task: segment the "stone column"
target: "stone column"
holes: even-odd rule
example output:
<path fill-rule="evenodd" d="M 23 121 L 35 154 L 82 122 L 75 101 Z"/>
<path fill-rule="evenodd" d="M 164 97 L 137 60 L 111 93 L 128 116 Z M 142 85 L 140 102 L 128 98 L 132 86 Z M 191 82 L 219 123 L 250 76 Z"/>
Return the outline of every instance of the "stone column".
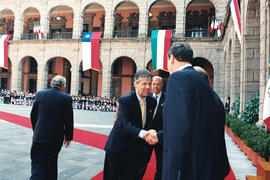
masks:
<path fill-rule="evenodd" d="M 174 2 L 173 2 L 175 6 L 176 10 L 176 22 L 175 37 L 184 37 L 185 31 L 186 16 L 186 12 L 187 4 L 184 3 L 180 1 L 176 1 Z"/>
<path fill-rule="evenodd" d="M 44 39 L 47 39 L 47 34 L 49 33 L 50 21 L 50 15 L 48 11 L 47 13 L 47 0 L 45 1 L 41 1 L 42 5 L 40 12 L 41 13 L 40 16 L 40 25 L 43 26 L 44 30 L 44 35 L 43 33 Z"/>
<path fill-rule="evenodd" d="M 110 0 L 111 1 L 105 1 L 106 3 L 104 4 L 105 12 L 106 10 L 105 16 L 104 31 L 104 38 L 112 38 L 112 31 L 114 27 L 113 13 L 114 13 L 112 7 L 113 9 L 112 4 L 114 3 Z"/>
<path fill-rule="evenodd" d="M 18 7 L 18 11 L 15 14 L 14 29 L 13 40 L 20 40 L 21 36 L 21 35 L 23 32 L 23 28 L 24 22 L 23 15 L 22 15 L 20 7 Z"/>
<path fill-rule="evenodd" d="M 138 37 L 141 38 L 146 38 L 148 33 L 148 16 L 147 1 L 140 1 L 139 8 L 140 13 L 139 16 L 139 26 Z M 140 5 L 141 3 L 141 7 Z"/>
<path fill-rule="evenodd" d="M 82 13 L 84 12 L 80 12 L 83 10 L 80 9 L 81 5 L 79 2 L 78 5 L 77 3 L 75 8 L 74 6 L 74 11 L 73 26 L 73 34 L 72 38 L 75 39 L 81 39 L 81 35 L 83 28 L 83 15 Z"/>
<path fill-rule="evenodd" d="M 38 65 L 37 80 L 37 91 L 44 90 L 42 89 L 47 89 L 48 73 L 48 69 L 47 64 L 45 64 L 44 60 L 42 63 L 41 61 Z"/>
<path fill-rule="evenodd" d="M 71 88 L 70 95 L 78 95 L 79 89 L 80 84 L 79 83 L 79 79 L 80 81 L 79 77 L 80 73 L 79 70 L 79 66 L 78 64 L 74 65 L 76 64 L 72 64 L 71 71 Z"/>
<path fill-rule="evenodd" d="M 231 44 L 230 44 L 226 55 L 225 72 L 225 98 L 229 97 L 231 94 Z"/>
<path fill-rule="evenodd" d="M 239 96 L 240 92 L 240 74 L 241 50 L 240 43 L 237 36 L 236 35 L 235 31 L 234 34 L 234 39 L 232 44 L 231 67 L 231 103 L 234 103 L 236 99 L 236 95 L 238 94 Z"/>

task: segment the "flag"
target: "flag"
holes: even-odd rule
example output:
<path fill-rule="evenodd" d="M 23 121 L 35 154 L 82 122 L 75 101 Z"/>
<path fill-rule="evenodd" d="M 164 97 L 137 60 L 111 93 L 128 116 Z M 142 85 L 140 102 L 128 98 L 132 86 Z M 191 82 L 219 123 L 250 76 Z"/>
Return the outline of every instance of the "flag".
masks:
<path fill-rule="evenodd" d="M 213 18 L 211 22 L 211 26 L 210 31 L 212 33 L 214 29 L 214 23 L 215 25 L 214 21 L 215 23 L 214 19 L 216 18 Z"/>
<path fill-rule="evenodd" d="M 215 18 L 214 30 L 218 30 L 218 26 L 219 22 L 218 24 L 218 20 L 219 19 Z"/>
<path fill-rule="evenodd" d="M 8 69 L 8 40 L 10 39 L 11 35 L 0 35 L 0 67 L 7 69 Z"/>
<path fill-rule="evenodd" d="M 43 39 L 44 29 L 44 27 L 40 25 L 39 24 L 38 35 L 39 39 Z"/>
<path fill-rule="evenodd" d="M 171 44 L 172 30 L 153 30 L 151 36 L 151 43 L 152 61 L 153 71 L 156 70 L 160 69 L 164 70 L 168 70 L 167 65 L 167 54 L 171 46 Z"/>
<path fill-rule="evenodd" d="M 222 19 L 219 19 L 218 22 L 217 35 L 217 36 L 221 36 L 222 28 Z"/>
<path fill-rule="evenodd" d="M 103 32 L 85 32 L 82 39 L 82 55 L 83 67 L 83 71 L 85 71 L 91 69 L 98 71 L 99 71 L 99 62 L 100 46 L 99 48 L 100 38 Z"/>
<path fill-rule="evenodd" d="M 237 0 L 229 0 L 232 16 L 232 17 L 234 24 L 237 35 L 240 42 L 241 44 L 241 27 L 240 14 L 238 2 Z"/>
<path fill-rule="evenodd" d="M 269 77 L 266 88 L 265 93 L 264 103 L 263 110 L 263 118 L 264 122 L 266 125 L 268 130 L 270 130 L 270 74 Z M 270 65 L 270 57 L 269 59 L 269 67 Z"/>

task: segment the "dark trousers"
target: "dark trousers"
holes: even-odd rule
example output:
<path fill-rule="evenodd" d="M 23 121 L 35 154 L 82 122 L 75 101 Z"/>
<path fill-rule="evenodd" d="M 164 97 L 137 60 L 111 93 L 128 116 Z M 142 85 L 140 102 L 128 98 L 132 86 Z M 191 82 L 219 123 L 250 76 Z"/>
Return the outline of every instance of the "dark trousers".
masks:
<path fill-rule="evenodd" d="M 142 179 L 138 177 L 138 162 L 134 156 L 130 155 L 121 155 L 121 157 L 119 157 L 111 156 L 106 153 L 105 158 L 103 176 L 103 180 L 140 180 Z"/>
<path fill-rule="evenodd" d="M 34 142 L 32 143 L 31 152 L 31 161 L 32 159 L 31 166 L 31 174 L 30 180 L 57 180 L 57 165 L 58 155 L 61 149 L 62 145 L 63 144 L 54 144 L 40 143 Z"/>
<path fill-rule="evenodd" d="M 145 146 L 145 160 L 141 166 L 139 167 L 141 167 L 139 171 L 139 176 L 142 178 L 144 175 L 148 164 L 151 158 L 153 150 L 154 148 L 156 159 L 156 170 L 154 178 L 154 180 L 161 180 L 162 178 L 162 165 L 163 147 L 161 145 L 157 145 L 155 146 Z"/>

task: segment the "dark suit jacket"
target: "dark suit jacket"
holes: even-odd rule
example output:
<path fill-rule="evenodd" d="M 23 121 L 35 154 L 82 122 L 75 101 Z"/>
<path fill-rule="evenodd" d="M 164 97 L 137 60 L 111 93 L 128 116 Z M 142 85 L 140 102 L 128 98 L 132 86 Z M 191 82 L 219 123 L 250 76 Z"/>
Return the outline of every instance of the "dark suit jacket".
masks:
<path fill-rule="evenodd" d="M 168 80 L 166 97 L 163 115 L 164 142 L 163 157 L 163 180 L 219 180 L 224 179 L 228 171 L 224 164 L 229 165 L 220 156 L 221 149 L 225 148 L 220 142 L 220 137 L 222 133 L 224 137 L 224 123 L 222 128 L 221 126 L 220 117 L 220 109 L 212 89 L 206 81 L 202 78 L 200 74 L 191 67 L 188 67 L 180 71 L 177 71 L 171 74 Z"/>
<path fill-rule="evenodd" d="M 162 116 L 163 112 L 163 108 L 165 99 L 165 94 L 166 93 L 162 92 L 157 109 L 156 113 L 152 121 L 151 128 L 152 129 L 156 130 L 157 131 L 158 141 L 159 139 L 159 144 L 162 144 L 163 142 L 163 114 Z M 153 93 L 149 93 L 151 94 L 149 95 L 153 97 Z"/>
<path fill-rule="evenodd" d="M 142 126 L 141 111 L 139 102 L 135 92 L 132 92 L 120 98 L 119 103 L 119 107 L 118 111 L 117 118 L 106 143 L 105 148 L 106 153 L 110 155 L 117 156 L 127 153 L 131 156 L 133 155 L 131 154 L 138 155 L 139 153 L 143 153 L 144 149 L 145 141 L 138 136 L 140 131 L 143 129 Z M 147 130 L 149 129 L 156 104 L 156 100 L 149 96 L 146 99 L 146 123 L 144 129 Z"/>
<path fill-rule="evenodd" d="M 73 118 L 72 99 L 70 96 L 62 92 L 57 88 L 52 88 L 47 90 L 39 91 L 36 96 L 36 99 L 31 112 L 31 119 L 32 127 L 34 132 L 33 137 L 33 142 L 45 143 L 54 144 L 63 142 L 65 136 L 66 140 L 73 140 Z"/>

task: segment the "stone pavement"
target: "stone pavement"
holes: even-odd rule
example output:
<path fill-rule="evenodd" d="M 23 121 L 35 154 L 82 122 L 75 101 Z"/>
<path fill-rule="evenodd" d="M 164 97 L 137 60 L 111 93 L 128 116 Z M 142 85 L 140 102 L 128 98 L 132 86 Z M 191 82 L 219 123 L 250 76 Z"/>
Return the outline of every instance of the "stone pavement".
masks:
<path fill-rule="evenodd" d="M 0 180 L 28 180 L 30 176 L 30 171 L 31 163 L 29 154 L 31 146 L 32 131 L 33 130 L 0 120 Z M 93 147 L 74 142 L 73 141 L 69 148 L 63 148 L 59 155 L 59 180 L 89 180 L 103 170 L 104 155 L 105 155 L 104 151 Z M 82 129 L 102 134 L 108 135 L 113 124 L 114 118 L 114 113 L 108 112 L 96 112 L 81 110 L 74 110 L 75 124 L 75 128 Z M 244 180 L 246 174 L 252 175 L 256 175 L 256 168 L 252 166 L 250 161 L 248 161 L 244 155 L 232 141 L 229 136 L 225 134 L 227 150 L 231 166 L 238 180 L 239 179 Z M 3 111 L 28 117 L 30 113 L 31 107 L 0 104 L 0 111 Z"/>

